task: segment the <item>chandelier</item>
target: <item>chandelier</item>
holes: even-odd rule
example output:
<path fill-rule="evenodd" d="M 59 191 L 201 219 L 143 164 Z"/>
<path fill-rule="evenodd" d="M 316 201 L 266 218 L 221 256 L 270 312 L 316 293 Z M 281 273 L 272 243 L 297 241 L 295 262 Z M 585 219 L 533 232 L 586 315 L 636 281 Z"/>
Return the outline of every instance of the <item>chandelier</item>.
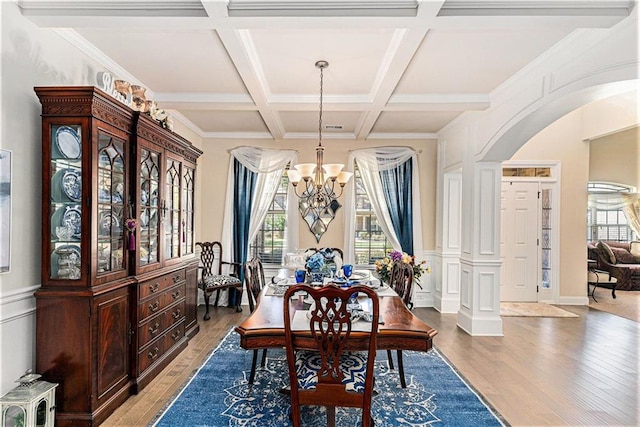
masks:
<path fill-rule="evenodd" d="M 323 70 L 329 66 L 328 61 L 320 60 L 315 63 L 316 67 L 320 69 L 320 90 L 319 123 L 318 127 L 319 137 L 318 146 L 316 150 L 316 163 L 295 164 L 294 169 L 288 169 L 288 177 L 294 188 L 294 192 L 299 199 L 299 211 L 319 243 L 321 237 L 327 229 L 329 224 L 335 217 L 335 213 L 341 206 L 337 199 L 341 196 L 344 186 L 352 176 L 351 172 L 342 171 L 344 164 L 323 164 L 322 127 L 323 101 Z M 298 186 L 302 180 L 302 185 Z"/>

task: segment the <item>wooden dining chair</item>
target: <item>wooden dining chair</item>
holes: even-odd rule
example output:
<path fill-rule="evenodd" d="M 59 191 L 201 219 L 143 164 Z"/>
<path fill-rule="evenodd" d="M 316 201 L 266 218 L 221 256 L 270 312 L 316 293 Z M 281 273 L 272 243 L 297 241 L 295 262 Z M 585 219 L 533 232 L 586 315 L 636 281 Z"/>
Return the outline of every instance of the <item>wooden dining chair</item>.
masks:
<path fill-rule="evenodd" d="M 214 306 L 218 305 L 220 291 L 224 289 L 236 289 L 238 293 L 236 296 L 236 311 L 241 312 L 242 283 L 239 278 L 239 268 L 241 264 L 222 260 L 222 244 L 217 241 L 212 242 L 198 242 L 195 244 L 201 248 L 200 257 L 198 287 L 203 290 L 205 300 L 206 310 L 203 319 L 210 320 L 209 308 L 210 304 L 210 298 L 215 290 L 216 296 Z M 231 274 L 222 274 L 222 269 L 223 265 L 227 265 L 231 266 Z"/>
<path fill-rule="evenodd" d="M 399 261 L 395 261 L 392 267 L 389 283 L 390 288 L 394 290 L 403 301 L 406 307 L 411 310 L 413 306 L 411 299 L 412 286 L 414 277 L 413 269 L 413 265 Z M 396 349 L 398 370 L 402 389 L 406 387 L 406 382 L 403 365 L 402 350 Z M 387 353 L 390 369 L 394 369 L 392 350 L 388 349 Z"/>
<path fill-rule="evenodd" d="M 335 427 L 335 407 L 349 407 L 362 408 L 362 427 L 374 426 L 371 414 L 371 403 L 374 379 L 373 375 L 376 350 L 379 313 L 379 302 L 376 293 L 370 287 L 358 286 L 343 289 L 332 285 L 316 288 L 305 285 L 294 285 L 285 292 L 284 321 L 287 359 L 289 370 L 291 394 L 292 419 L 294 427 L 301 426 L 301 405 L 325 406 L 327 414 L 327 426 Z M 371 333 L 365 335 L 363 342 L 358 337 L 358 342 L 366 345 L 366 351 L 350 351 L 350 339 L 352 335 L 352 318 L 348 306 L 349 297 L 356 292 L 364 294 L 370 298 L 372 303 Z M 296 292 L 307 292 L 315 303 L 307 314 L 309 326 L 303 330 L 293 329 L 290 299 Z"/>
<path fill-rule="evenodd" d="M 257 305 L 259 296 L 265 285 L 265 280 L 263 266 L 259 257 L 255 257 L 244 264 L 244 277 L 250 309 L 252 313 Z M 253 384 L 255 376 L 258 355 L 259 349 L 254 349 L 253 351 L 252 364 L 249 379 L 249 384 Z M 265 367 L 267 350 L 265 347 L 262 351 L 261 367 Z"/>

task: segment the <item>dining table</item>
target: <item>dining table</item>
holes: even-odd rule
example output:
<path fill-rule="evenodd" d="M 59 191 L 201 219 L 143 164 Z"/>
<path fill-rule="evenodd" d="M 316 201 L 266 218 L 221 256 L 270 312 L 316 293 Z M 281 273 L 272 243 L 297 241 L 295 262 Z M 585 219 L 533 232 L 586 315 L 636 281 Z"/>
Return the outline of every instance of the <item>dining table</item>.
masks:
<path fill-rule="evenodd" d="M 401 298 L 386 286 L 382 285 L 377 287 L 379 301 L 379 315 L 381 320 L 378 327 L 377 346 L 378 350 L 412 350 L 426 352 L 432 348 L 433 339 L 438 332 L 421 320 L 407 308 Z M 240 346 L 246 350 L 285 347 L 284 316 L 284 304 L 283 289 L 290 284 L 273 284 L 265 286 L 262 290 L 256 307 L 252 314 L 234 329 L 240 335 Z M 366 350 L 368 341 L 366 329 L 352 330 L 347 348 L 354 350 Z M 291 316 L 296 316 L 296 312 L 301 310 L 306 311 L 309 307 L 303 296 L 290 299 L 289 303 Z"/>

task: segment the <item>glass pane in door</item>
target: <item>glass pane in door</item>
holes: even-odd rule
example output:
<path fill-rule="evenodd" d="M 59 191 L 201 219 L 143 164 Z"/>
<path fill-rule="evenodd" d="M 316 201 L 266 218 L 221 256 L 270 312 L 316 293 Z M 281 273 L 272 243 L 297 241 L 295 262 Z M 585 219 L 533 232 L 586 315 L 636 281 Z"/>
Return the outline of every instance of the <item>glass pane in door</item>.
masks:
<path fill-rule="evenodd" d="M 182 248 L 182 254 L 190 254 L 194 252 L 194 230 L 193 226 L 194 212 L 194 169 L 185 166 L 183 168 L 182 191 L 183 215 L 181 224 L 182 230 L 181 234 L 182 234 L 181 242 Z"/>
<path fill-rule="evenodd" d="M 161 213 L 159 203 L 160 169 L 160 154 L 143 148 L 141 150 L 140 179 L 141 185 L 139 203 L 140 209 L 139 226 L 140 230 L 139 235 L 139 252 L 138 257 L 140 265 L 146 265 L 159 262 L 159 257 L 158 244 L 160 240 L 159 219 Z"/>
<path fill-rule="evenodd" d="M 165 255 L 166 259 L 175 258 L 179 256 L 179 232 L 180 210 L 180 162 L 172 159 L 168 159 L 166 173 L 166 204 L 165 208 L 166 216 L 164 229 L 165 247 Z"/>
<path fill-rule="evenodd" d="M 125 268 L 124 257 L 124 222 L 126 218 L 125 213 L 125 169 L 124 142 L 106 134 L 98 134 L 98 198 L 97 221 L 97 274 L 121 270 Z"/>
<path fill-rule="evenodd" d="M 82 217 L 83 213 L 82 204 L 82 179 L 83 175 L 82 160 L 82 129 L 80 125 L 51 125 L 51 171 L 50 204 L 50 278 L 65 280 L 79 280 L 81 275 L 81 251 Z"/>

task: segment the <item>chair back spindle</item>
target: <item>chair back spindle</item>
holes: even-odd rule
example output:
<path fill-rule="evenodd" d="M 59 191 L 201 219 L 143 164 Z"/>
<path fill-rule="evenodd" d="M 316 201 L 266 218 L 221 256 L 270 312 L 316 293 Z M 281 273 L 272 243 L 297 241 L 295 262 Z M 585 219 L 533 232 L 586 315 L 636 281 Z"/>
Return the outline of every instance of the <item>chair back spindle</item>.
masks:
<path fill-rule="evenodd" d="M 401 262 L 403 261 L 395 261 L 392 267 L 390 276 L 389 285 L 401 298 L 406 306 L 410 309 L 412 308 L 411 297 L 412 287 L 414 276 L 412 264 Z"/>
<path fill-rule="evenodd" d="M 262 263 L 259 257 L 255 257 L 246 263 L 245 264 L 244 269 L 245 277 L 244 277 L 250 309 L 252 313 L 257 304 L 259 295 L 265 285 L 265 277 Z"/>

